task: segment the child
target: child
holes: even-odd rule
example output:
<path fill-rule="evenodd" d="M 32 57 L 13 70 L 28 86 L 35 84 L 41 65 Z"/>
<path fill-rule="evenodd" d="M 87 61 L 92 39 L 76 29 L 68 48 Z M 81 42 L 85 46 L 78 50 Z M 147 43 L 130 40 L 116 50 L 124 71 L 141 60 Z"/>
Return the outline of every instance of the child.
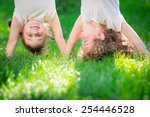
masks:
<path fill-rule="evenodd" d="M 87 54 L 85 50 L 84 51 L 84 46 L 79 49 L 78 56 L 80 59 L 87 60 L 92 58 L 94 59 L 98 59 L 96 60 L 103 59 L 101 58 L 105 55 L 111 55 L 117 52 L 120 52 L 126 54 L 124 55 L 129 55 L 133 56 L 134 54 L 134 48 L 132 44 L 120 33 L 118 33 L 115 31 L 111 29 L 109 29 L 108 31 L 107 29 L 105 36 L 106 34 L 105 40 L 95 39 L 94 41 L 94 45 L 92 49 Z"/>
<path fill-rule="evenodd" d="M 138 51 L 139 53 L 144 55 L 148 54 L 148 52 L 143 43 L 138 36 L 134 30 L 130 27 L 121 14 L 119 8 L 119 0 L 81 0 L 81 14 L 78 18 L 74 26 L 70 35 L 67 43 L 67 47 L 66 51 L 70 54 L 72 51 L 79 37 L 83 40 L 82 47 L 84 54 L 87 54 L 93 51 L 95 44 L 96 44 L 94 40 L 96 39 L 101 41 L 106 39 L 107 35 L 106 35 L 108 30 L 106 29 L 112 29 L 116 31 L 117 32 L 121 32 L 134 46 Z"/>
<path fill-rule="evenodd" d="M 65 52 L 65 48 L 66 44 L 64 40 L 60 23 L 55 6 L 55 0 L 14 0 L 15 4 L 15 8 L 13 17 L 11 25 L 10 33 L 7 45 L 6 52 L 6 56 L 8 57 L 12 57 L 14 52 L 15 47 L 18 41 L 19 37 L 21 37 L 23 42 L 27 49 L 34 53 L 39 53 L 42 49 L 44 46 L 45 40 L 48 33 L 48 31 L 46 27 L 44 25 L 45 22 L 48 22 L 50 25 L 54 34 L 54 37 L 59 48 L 62 54 L 66 53 Z"/>

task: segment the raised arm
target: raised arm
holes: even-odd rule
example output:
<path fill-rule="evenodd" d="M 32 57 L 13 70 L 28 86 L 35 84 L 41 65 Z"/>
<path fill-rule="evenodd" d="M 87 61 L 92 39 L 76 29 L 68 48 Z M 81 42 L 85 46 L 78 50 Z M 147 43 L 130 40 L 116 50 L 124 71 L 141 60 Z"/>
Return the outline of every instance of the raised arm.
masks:
<path fill-rule="evenodd" d="M 56 14 L 50 23 L 51 26 L 54 34 L 55 39 L 59 49 L 60 49 L 61 54 L 63 54 L 64 56 L 66 49 L 66 45 L 63 35 L 62 30 L 59 19 L 57 14 Z"/>
<path fill-rule="evenodd" d="M 67 54 L 71 54 L 71 52 L 72 52 L 75 45 L 79 37 L 80 32 L 81 32 L 82 25 L 82 21 L 81 16 L 79 16 L 75 23 L 73 28 L 70 34 L 69 38 L 67 42 L 66 52 Z"/>
<path fill-rule="evenodd" d="M 129 25 L 126 21 L 123 21 L 122 30 L 122 32 L 127 38 L 135 47 L 139 53 L 139 54 L 146 55 L 148 54 L 148 50 L 146 48 L 144 44 L 137 34 Z"/>
<path fill-rule="evenodd" d="M 16 17 L 13 17 L 11 25 L 9 37 L 6 49 L 6 56 L 7 58 L 11 58 L 13 56 L 14 50 L 18 41 L 20 32 L 21 30 L 21 25 L 18 21 Z"/>

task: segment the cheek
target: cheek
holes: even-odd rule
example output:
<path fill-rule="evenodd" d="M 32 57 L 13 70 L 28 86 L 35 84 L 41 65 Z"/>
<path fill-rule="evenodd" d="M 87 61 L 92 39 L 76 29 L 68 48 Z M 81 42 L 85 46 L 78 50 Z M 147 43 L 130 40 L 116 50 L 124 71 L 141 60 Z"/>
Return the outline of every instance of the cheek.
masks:
<path fill-rule="evenodd" d="M 91 40 L 88 46 L 88 52 L 92 51 L 92 50 L 94 47 L 94 42 L 92 41 Z"/>
<path fill-rule="evenodd" d="M 82 40 L 89 40 L 90 35 L 88 33 L 84 32 L 80 34 L 80 38 L 82 38 Z"/>
<path fill-rule="evenodd" d="M 29 45 L 30 41 L 27 39 L 26 38 L 24 35 L 24 41 L 25 45 Z"/>
<path fill-rule="evenodd" d="M 86 53 L 88 52 L 88 47 L 87 46 L 83 44 L 82 47 L 82 48 L 85 54 Z"/>
<path fill-rule="evenodd" d="M 27 34 L 31 33 L 31 29 L 27 26 L 25 26 L 23 30 L 24 35 L 25 34 Z"/>
<path fill-rule="evenodd" d="M 26 23 L 24 26 L 24 29 L 29 29 L 30 27 L 30 23 Z"/>
<path fill-rule="evenodd" d="M 41 27 L 39 31 L 41 34 L 46 34 L 46 28 L 45 27 Z"/>
<path fill-rule="evenodd" d="M 91 44 L 89 46 L 89 51 L 93 51 L 92 50 L 94 46 L 95 45 Z"/>
<path fill-rule="evenodd" d="M 85 31 L 84 34 L 85 38 L 90 38 L 91 34 L 91 32 L 87 31 Z"/>
<path fill-rule="evenodd" d="M 26 31 L 23 31 L 22 37 L 26 42 L 28 34 Z"/>
<path fill-rule="evenodd" d="M 88 44 L 90 45 L 82 45 L 83 52 L 84 51 L 87 55 L 87 53 L 91 52 L 94 46 L 93 44 Z"/>
<path fill-rule="evenodd" d="M 101 41 L 102 40 L 105 40 L 105 35 L 102 33 L 100 36 Z"/>
<path fill-rule="evenodd" d="M 90 37 L 91 33 L 91 32 L 86 29 L 80 33 L 80 37 L 86 39 Z"/>

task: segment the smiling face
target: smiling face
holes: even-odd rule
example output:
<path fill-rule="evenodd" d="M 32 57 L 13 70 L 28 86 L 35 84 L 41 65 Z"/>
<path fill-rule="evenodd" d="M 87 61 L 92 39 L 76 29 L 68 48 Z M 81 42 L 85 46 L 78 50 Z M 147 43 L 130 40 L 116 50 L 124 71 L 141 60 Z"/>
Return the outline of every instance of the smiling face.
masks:
<path fill-rule="evenodd" d="M 104 34 L 100 28 L 100 27 L 95 26 L 95 25 L 91 23 L 89 24 L 85 24 L 82 28 L 80 35 L 80 39 L 81 38 L 83 42 L 82 43 L 82 48 L 85 53 L 89 53 L 94 47 L 95 44 L 94 41 L 96 39 L 104 40 L 105 39 L 105 35 Z"/>
<path fill-rule="evenodd" d="M 44 43 L 46 36 L 46 29 L 42 23 L 36 20 L 32 20 L 28 21 L 24 26 L 22 39 L 23 37 L 25 44 L 31 47 L 32 48 L 37 48 L 37 47 L 42 45 Z"/>

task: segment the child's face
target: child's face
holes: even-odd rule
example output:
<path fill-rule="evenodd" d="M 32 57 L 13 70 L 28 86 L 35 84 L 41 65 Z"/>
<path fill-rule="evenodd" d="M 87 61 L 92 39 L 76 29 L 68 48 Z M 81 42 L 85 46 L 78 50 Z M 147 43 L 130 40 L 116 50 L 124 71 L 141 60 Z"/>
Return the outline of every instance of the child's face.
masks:
<path fill-rule="evenodd" d="M 95 44 L 94 41 L 96 39 L 104 40 L 105 38 L 104 33 L 98 28 L 94 26 L 96 25 L 90 24 L 85 24 L 82 28 L 80 35 L 81 40 L 82 38 L 83 43 L 82 44 L 82 48 L 85 53 L 89 53 L 94 47 Z"/>
<path fill-rule="evenodd" d="M 46 37 L 46 29 L 42 23 L 36 20 L 31 20 L 27 22 L 24 27 L 23 32 L 23 38 L 26 44 L 29 45 L 34 48 L 35 47 L 36 47 L 43 44 L 44 41 Z"/>

